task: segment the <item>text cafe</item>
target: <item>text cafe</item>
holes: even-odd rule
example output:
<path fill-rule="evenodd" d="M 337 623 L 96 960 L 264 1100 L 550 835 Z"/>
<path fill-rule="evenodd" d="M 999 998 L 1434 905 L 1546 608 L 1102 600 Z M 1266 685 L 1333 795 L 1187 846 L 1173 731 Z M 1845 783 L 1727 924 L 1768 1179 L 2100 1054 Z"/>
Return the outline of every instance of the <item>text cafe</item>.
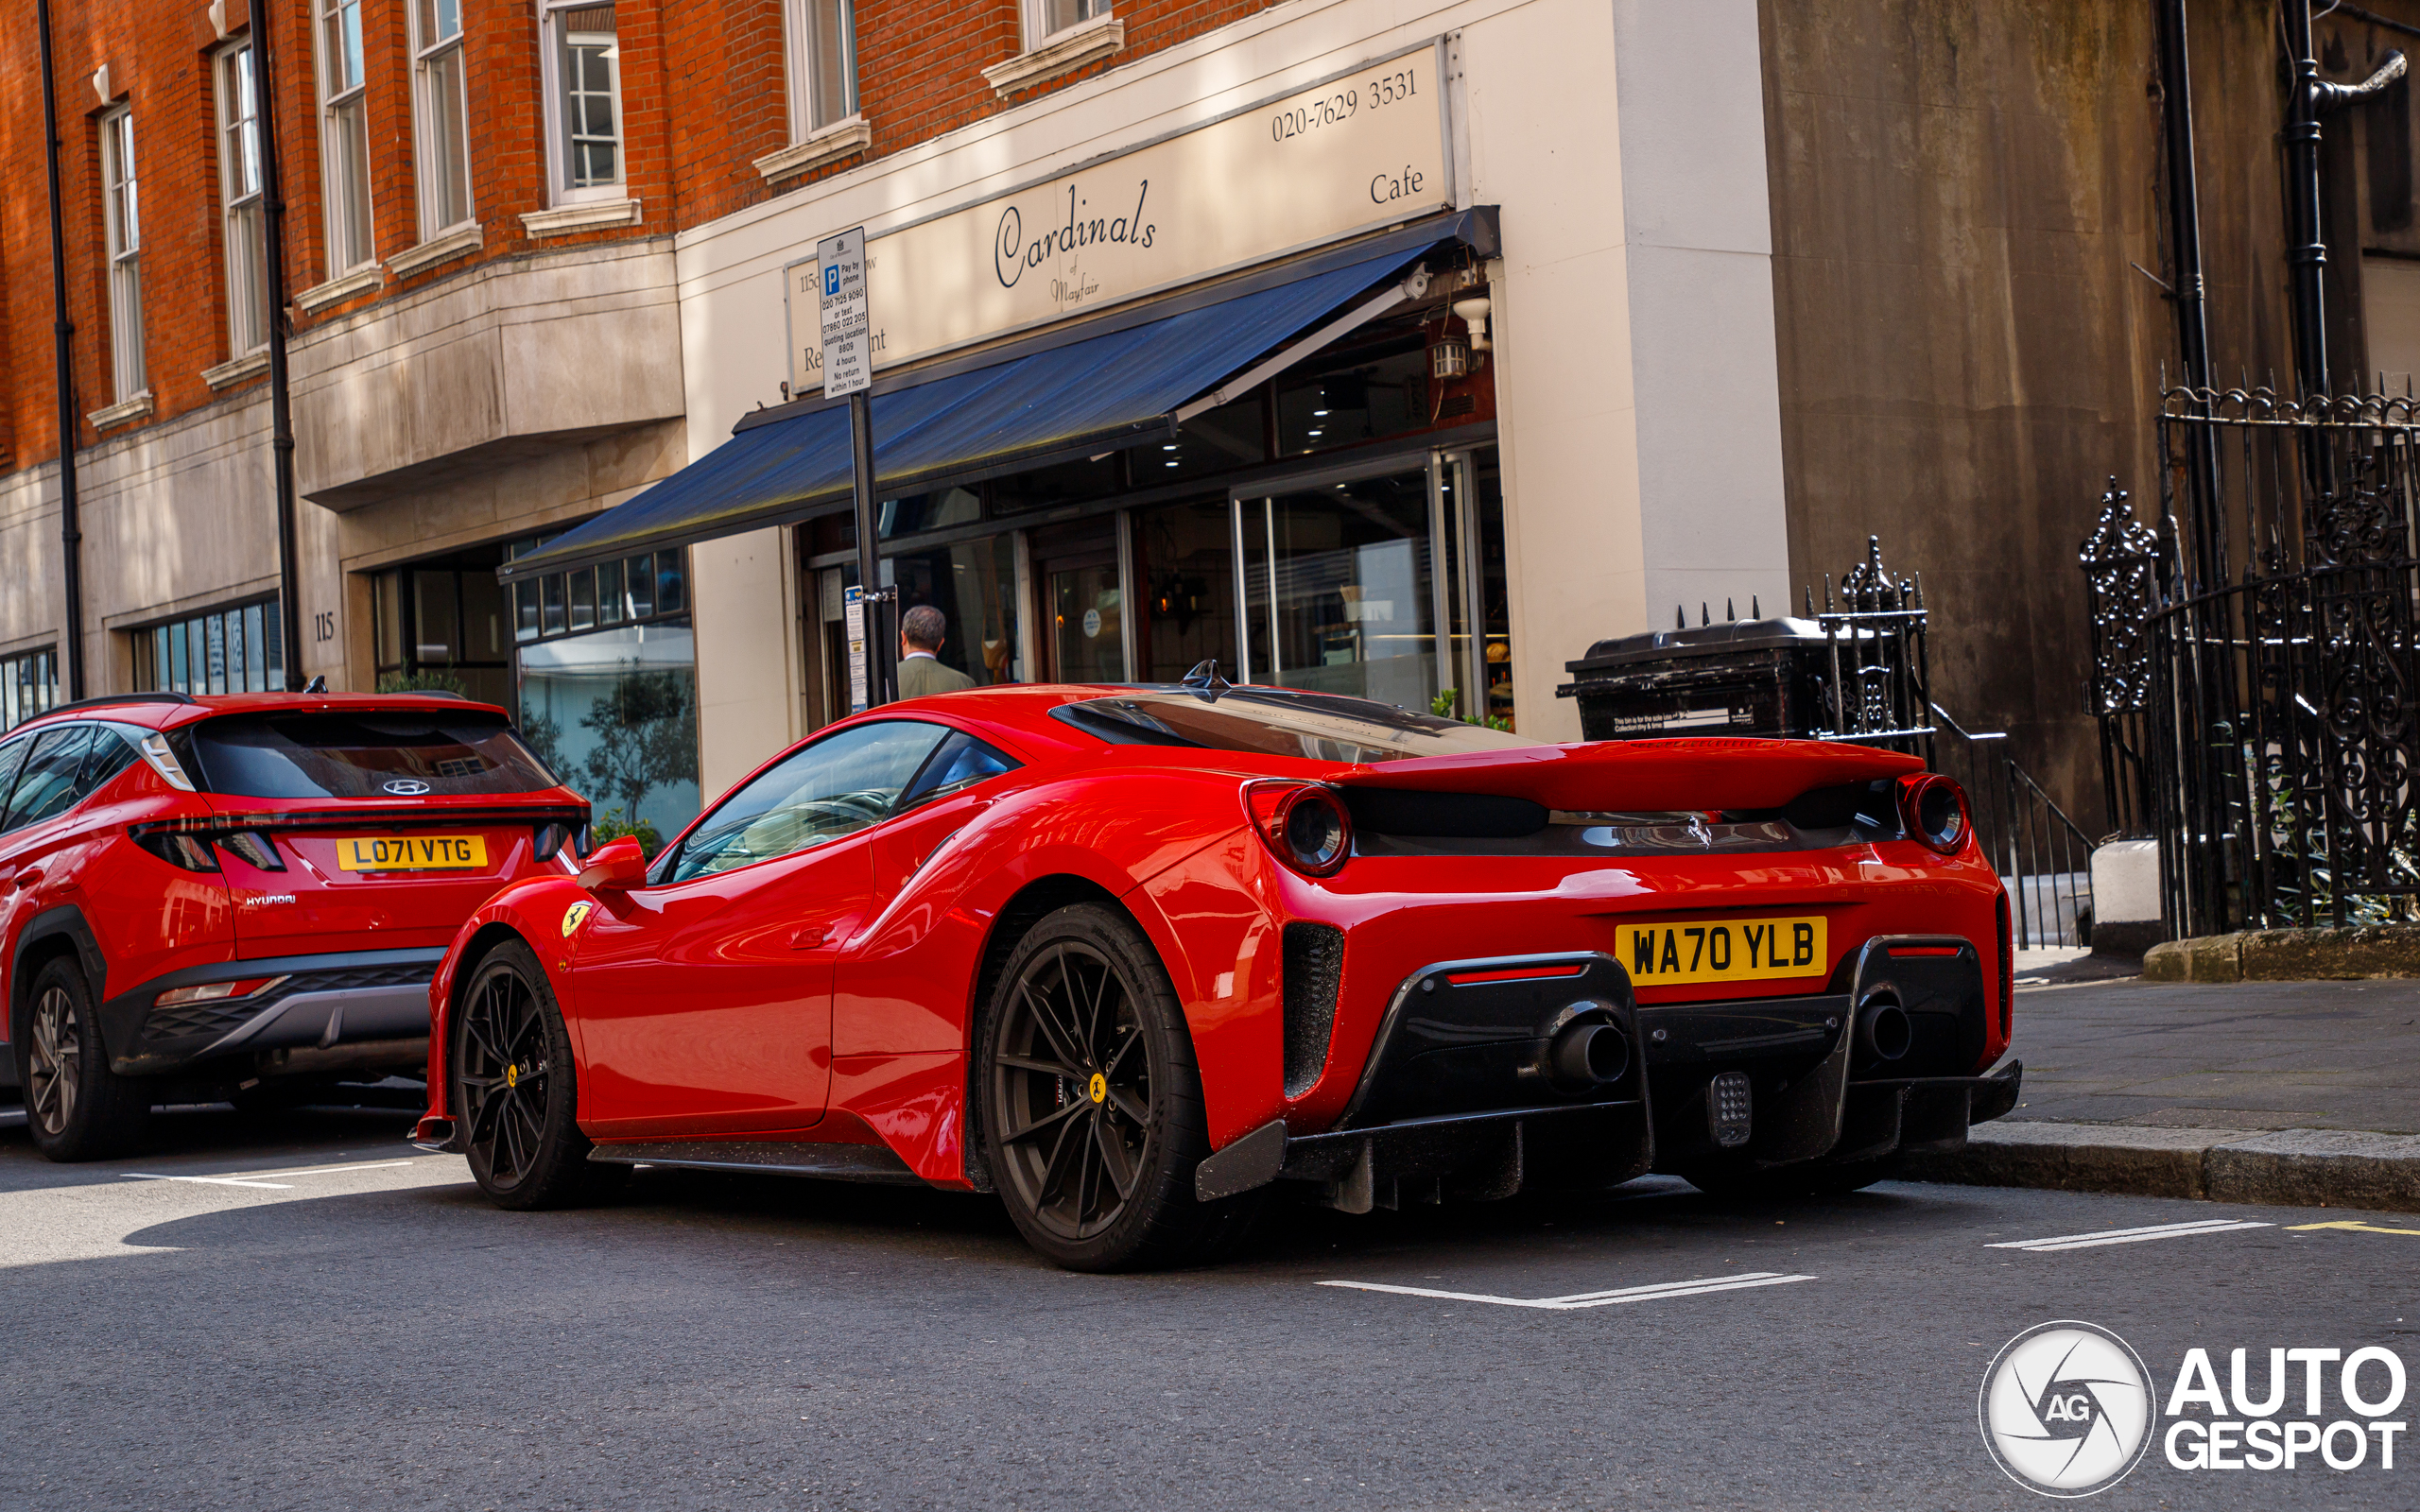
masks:
<path fill-rule="evenodd" d="M 1231 679 L 1364 696 L 1393 705 L 1519 724 L 1514 690 L 1490 281 L 1500 266 L 1500 216 L 1459 184 L 1443 42 L 1432 40 L 1306 87 L 1087 158 L 1081 165 L 936 208 L 887 210 L 881 180 L 721 232 L 713 254 L 780 275 L 728 279 L 684 306 L 694 402 L 691 465 L 507 566 L 516 592 L 537 595 L 637 553 L 690 546 L 706 792 L 716 791 L 788 739 L 850 712 L 844 600 L 858 573 L 847 403 L 821 397 L 817 240 L 865 225 L 881 575 L 905 610 L 931 604 L 947 619 L 941 659 L 977 682 L 1175 680 L 1207 659 Z M 739 365 L 715 353 L 769 329 L 786 336 L 777 402 L 713 388 Z M 766 602 L 783 606 L 779 654 L 768 650 Z"/>

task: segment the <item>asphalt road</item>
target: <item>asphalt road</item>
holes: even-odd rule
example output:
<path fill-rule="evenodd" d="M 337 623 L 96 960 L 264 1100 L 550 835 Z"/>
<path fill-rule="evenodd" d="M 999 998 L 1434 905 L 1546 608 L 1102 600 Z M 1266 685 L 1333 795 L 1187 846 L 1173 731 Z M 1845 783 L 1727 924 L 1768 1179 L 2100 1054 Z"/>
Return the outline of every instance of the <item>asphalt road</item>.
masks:
<path fill-rule="evenodd" d="M 397 1114 L 312 1112 L 251 1121 L 224 1111 L 164 1116 L 151 1155 L 61 1167 L 34 1158 L 18 1120 L 0 1117 L 1 1506 L 303 1508 L 1073 1507 L 2041 1507 L 1989 1460 L 1977 1429 L 1978 1384 L 1996 1349 L 2037 1322 L 2078 1317 L 2115 1329 L 2142 1355 L 2164 1396 L 2187 1348 L 2209 1348 L 2223 1383 L 2231 1348 L 2387 1346 L 2411 1365 L 2413 1393 L 2391 1418 L 2420 1420 L 2420 1231 L 2412 1217 L 2248 1209 L 2138 1198 L 1902 1184 L 1821 1204 L 1729 1204 L 1657 1181 L 1606 1198 L 1371 1215 L 1285 1211 L 1241 1259 L 1215 1270 L 1115 1279 L 1071 1276 L 1038 1262 L 984 1198 L 773 1179 L 642 1171 L 628 1200 L 600 1211 L 514 1216 L 485 1205 L 458 1160 L 410 1151 Z M 2420 1448 L 2406 1435 L 2394 1469 L 2180 1471 L 2158 1450 L 2094 1507 L 2410 1507 L 2420 1503 Z M 1992 1245 L 2217 1218 L 2268 1225 L 2045 1252 Z M 1706 1279 L 1727 1288 L 1547 1310 L 1476 1298 L 1530 1300 Z M 1465 1294 L 1440 1297 L 1322 1284 L 1337 1280 Z"/>

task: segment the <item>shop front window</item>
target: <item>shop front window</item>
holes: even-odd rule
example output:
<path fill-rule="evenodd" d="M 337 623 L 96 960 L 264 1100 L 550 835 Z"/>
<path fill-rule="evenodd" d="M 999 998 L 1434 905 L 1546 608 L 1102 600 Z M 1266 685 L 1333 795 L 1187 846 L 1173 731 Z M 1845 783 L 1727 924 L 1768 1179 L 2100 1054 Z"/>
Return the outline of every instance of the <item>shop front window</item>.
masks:
<path fill-rule="evenodd" d="M 1254 677 L 1287 686 L 1361 696 L 1412 710 L 1426 710 L 1439 688 L 1428 472 L 1426 468 L 1273 496 L 1261 505 L 1270 553 L 1260 607 L 1269 626 L 1266 661 L 1255 644 Z"/>
<path fill-rule="evenodd" d="M 1468 685 L 1485 688 L 1484 718 L 1513 729 L 1515 717 L 1511 644 L 1507 556 L 1499 453 L 1490 446 L 1459 459 L 1456 474 L 1465 505 L 1457 505 L 1457 517 L 1471 544 L 1464 597 L 1475 609 L 1478 639 Z M 1465 717 L 1476 713 L 1465 703 Z"/>
<path fill-rule="evenodd" d="M 593 804 L 596 840 L 635 833 L 650 856 L 695 816 L 700 805 L 694 633 L 686 619 L 671 619 L 523 644 L 518 653 L 521 734 L 533 752 Z"/>
<path fill-rule="evenodd" d="M 510 614 L 521 733 L 532 749 L 593 805 L 595 840 L 636 833 L 649 856 L 698 814 L 700 802 L 695 640 L 690 619 L 685 550 L 670 548 L 518 581 L 511 587 Z M 507 558 L 536 550 L 543 538 L 514 544 Z"/>
<path fill-rule="evenodd" d="M 1217 660 L 1226 677 L 1236 677 L 1236 576 L 1233 566 L 1231 506 L 1224 496 L 1213 500 L 1190 502 L 1136 510 L 1134 529 L 1144 626 L 1138 672 L 1142 681 L 1173 682 L 1203 660 Z"/>
<path fill-rule="evenodd" d="M 925 604 L 942 610 L 946 626 L 938 660 L 972 678 L 978 687 L 1015 681 L 1016 629 L 1014 557 L 1011 539 L 1005 534 L 919 551 L 904 551 L 888 559 L 889 577 L 899 592 L 900 612 Z M 843 578 L 843 589 L 856 579 L 852 572 Z"/>
<path fill-rule="evenodd" d="M 494 576 L 503 552 L 491 546 L 488 550 L 390 569 L 372 578 L 377 687 L 380 692 L 441 691 L 510 709 L 513 701 L 511 627 L 504 591 Z"/>

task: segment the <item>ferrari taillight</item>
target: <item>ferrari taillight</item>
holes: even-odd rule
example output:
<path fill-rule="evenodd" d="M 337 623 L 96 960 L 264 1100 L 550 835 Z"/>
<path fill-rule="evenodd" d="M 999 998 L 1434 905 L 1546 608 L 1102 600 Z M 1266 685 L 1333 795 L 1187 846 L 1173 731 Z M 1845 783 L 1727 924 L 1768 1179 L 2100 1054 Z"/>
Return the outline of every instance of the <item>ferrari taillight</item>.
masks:
<path fill-rule="evenodd" d="M 1963 790 L 1953 780 L 1937 773 L 1925 773 L 1902 781 L 1899 791 L 1902 815 L 1910 833 L 1943 855 L 1954 855 L 1964 848 L 1971 831 Z"/>
<path fill-rule="evenodd" d="M 2006 893 L 2002 890 L 1996 899 L 1996 918 L 1999 960 L 1999 1022 L 2000 1039 L 2004 1046 L 2013 1041 L 2014 958 L 2014 952 L 2010 903 Z"/>
<path fill-rule="evenodd" d="M 1276 781 L 1246 783 L 1242 795 L 1255 831 L 1283 863 L 1305 875 L 1322 878 L 1335 875 L 1350 857 L 1352 847 L 1351 816 L 1340 798 L 1330 788 L 1321 783 Z"/>

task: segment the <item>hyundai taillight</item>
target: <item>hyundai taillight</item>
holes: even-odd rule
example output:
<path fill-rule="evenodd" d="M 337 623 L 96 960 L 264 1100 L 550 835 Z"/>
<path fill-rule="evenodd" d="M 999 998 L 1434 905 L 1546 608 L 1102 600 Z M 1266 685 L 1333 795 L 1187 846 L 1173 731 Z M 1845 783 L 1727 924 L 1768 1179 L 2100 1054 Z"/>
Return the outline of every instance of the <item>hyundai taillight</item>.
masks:
<path fill-rule="evenodd" d="M 1956 855 L 1965 845 L 1971 831 L 1965 796 L 1957 782 L 1938 773 L 1926 773 L 1903 780 L 1899 791 L 1902 813 L 1909 833 L 1943 855 Z"/>
<path fill-rule="evenodd" d="M 1245 803 L 1256 832 L 1280 860 L 1297 871 L 1312 877 L 1330 877 L 1340 871 L 1352 852 L 1352 817 L 1334 789 L 1315 782 L 1256 782 L 1244 785 Z"/>
<path fill-rule="evenodd" d="M 133 837 L 136 844 L 162 859 L 187 871 L 214 873 L 220 870 L 217 859 L 206 838 L 188 833 L 164 830 L 135 833 Z"/>
<path fill-rule="evenodd" d="M 246 830 L 218 834 L 216 838 L 218 847 L 260 870 L 282 871 L 287 868 L 273 841 L 267 833 Z"/>

